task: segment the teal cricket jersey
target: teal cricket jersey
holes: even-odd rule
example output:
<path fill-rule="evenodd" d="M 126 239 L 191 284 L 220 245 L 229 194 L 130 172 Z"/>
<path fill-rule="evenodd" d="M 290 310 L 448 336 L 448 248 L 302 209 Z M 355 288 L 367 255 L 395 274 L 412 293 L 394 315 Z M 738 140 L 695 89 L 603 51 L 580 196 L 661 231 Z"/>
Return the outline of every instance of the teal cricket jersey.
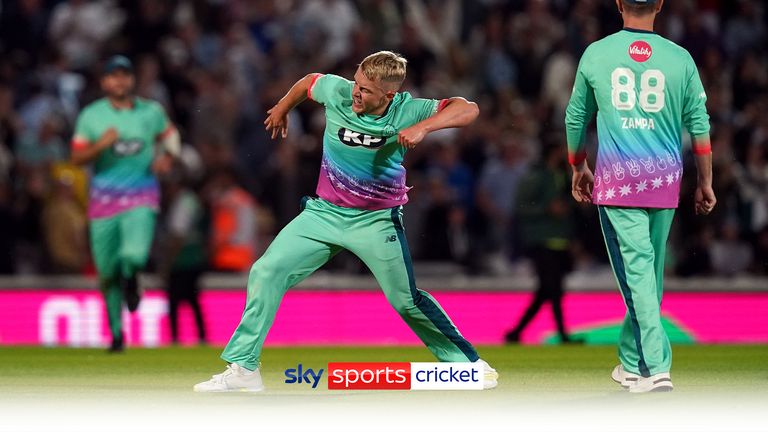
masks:
<path fill-rule="evenodd" d="M 676 208 L 678 204 L 682 165 L 682 126 L 699 142 L 709 141 L 709 118 L 705 108 L 706 96 L 694 61 L 685 49 L 652 32 L 625 29 L 590 45 L 581 58 L 565 119 L 570 162 L 576 165 L 585 159 L 584 146 L 585 130 L 592 116 L 597 111 L 598 149 L 593 196 L 593 203 L 600 205 L 663 208 Z"/>
<path fill-rule="evenodd" d="M 352 111 L 352 96 L 353 82 L 335 75 L 318 75 L 311 84 L 307 96 L 325 106 L 326 126 L 323 138 L 323 156 L 317 190 L 318 196 L 338 206 L 370 210 L 377 210 L 405 204 L 408 200 L 405 169 L 402 164 L 406 149 L 397 142 L 398 132 L 435 114 L 441 105 L 439 100 L 414 98 L 407 92 L 397 93 L 382 116 L 359 115 Z"/>
<path fill-rule="evenodd" d="M 73 150 L 94 144 L 106 130 L 113 127 L 117 130 L 119 138 L 110 148 L 102 152 L 94 163 L 90 184 L 88 215 L 91 219 L 110 217 L 137 207 L 144 206 L 157 210 L 159 205 L 159 189 L 157 181 L 150 168 L 155 154 L 154 145 L 159 137 L 172 127 L 162 106 L 156 102 L 136 97 L 132 109 L 115 109 L 107 98 L 100 99 L 90 104 L 83 109 L 77 120 L 72 144 Z"/>

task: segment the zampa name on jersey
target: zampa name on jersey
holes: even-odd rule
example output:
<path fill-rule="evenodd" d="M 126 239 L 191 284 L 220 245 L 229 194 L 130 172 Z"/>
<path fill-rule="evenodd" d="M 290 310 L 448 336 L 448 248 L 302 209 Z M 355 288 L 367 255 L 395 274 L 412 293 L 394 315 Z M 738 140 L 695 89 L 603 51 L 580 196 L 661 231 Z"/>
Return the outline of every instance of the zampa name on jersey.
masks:
<path fill-rule="evenodd" d="M 653 119 L 638 117 L 639 118 L 626 117 L 622 117 L 621 120 L 623 129 L 644 129 L 655 130 L 655 124 Z"/>
<path fill-rule="evenodd" d="M 370 148 L 378 148 L 386 143 L 386 139 L 378 136 L 373 136 L 350 130 L 342 127 L 338 132 L 338 136 L 340 141 L 345 144 L 352 147 L 359 146 Z"/>

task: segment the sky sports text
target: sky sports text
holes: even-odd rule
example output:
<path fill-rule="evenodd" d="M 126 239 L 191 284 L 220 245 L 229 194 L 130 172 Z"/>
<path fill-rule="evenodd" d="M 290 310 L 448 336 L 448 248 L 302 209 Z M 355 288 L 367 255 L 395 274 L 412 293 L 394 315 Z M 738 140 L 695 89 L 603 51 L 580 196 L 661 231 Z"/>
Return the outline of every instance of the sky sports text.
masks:
<path fill-rule="evenodd" d="M 483 390 L 483 372 L 482 365 L 478 363 L 461 362 L 449 363 L 425 362 L 366 362 L 346 363 L 339 362 L 328 364 L 328 390 L 335 390 Z"/>
<path fill-rule="evenodd" d="M 290 368 L 285 370 L 285 377 L 286 375 L 285 384 L 293 384 L 295 383 L 300 384 L 305 383 L 310 384 L 313 389 L 316 388 L 319 383 L 324 371 L 321 367 L 317 372 L 311 368 L 304 368 L 303 364 L 299 363 L 296 368 Z"/>
<path fill-rule="evenodd" d="M 334 362 L 328 364 L 328 390 L 483 390 L 483 366 L 477 363 L 399 362 Z M 325 370 L 306 367 L 301 363 L 295 368 L 285 369 L 285 384 L 307 384 L 316 389 Z"/>

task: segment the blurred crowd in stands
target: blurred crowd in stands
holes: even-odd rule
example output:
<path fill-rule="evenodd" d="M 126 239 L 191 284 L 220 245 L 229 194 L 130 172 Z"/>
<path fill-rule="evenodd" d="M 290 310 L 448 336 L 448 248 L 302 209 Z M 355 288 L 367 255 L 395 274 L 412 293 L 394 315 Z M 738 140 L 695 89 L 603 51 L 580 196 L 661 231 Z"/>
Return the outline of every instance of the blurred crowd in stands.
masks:
<path fill-rule="evenodd" d="M 323 110 L 311 101 L 293 111 L 288 139 L 271 141 L 262 127 L 266 111 L 300 78 L 310 72 L 334 73 L 351 78 L 358 62 L 370 52 L 385 48 L 401 53 L 409 60 L 405 90 L 419 97 L 438 98 L 461 95 L 480 104 L 481 116 L 471 127 L 434 133 L 407 156 L 408 184 L 413 187 L 404 217 L 415 259 L 454 263 L 469 274 L 504 274 L 512 271 L 534 241 L 547 245 L 566 235 L 575 269 L 588 269 L 606 264 L 605 251 L 594 207 L 575 205 L 568 192 L 569 170 L 563 151 L 553 164 L 543 158 L 564 145 L 563 118 L 579 58 L 588 44 L 620 29 L 621 19 L 612 0 L 0 0 L 0 274 L 79 273 L 91 271 L 85 211 L 87 172 L 67 164 L 74 119 L 82 107 L 100 96 L 98 80 L 102 60 L 114 53 L 126 54 L 135 62 L 138 95 L 159 101 L 179 128 L 186 147 L 178 170 L 162 181 L 167 192 L 154 263 L 162 271 L 164 246 L 174 235 L 197 239 L 210 270 L 244 271 L 273 235 L 298 213 L 301 196 L 314 194 L 322 150 Z M 685 142 L 686 168 L 679 209 L 671 237 L 670 273 L 686 276 L 716 274 L 768 274 L 768 15 L 763 1 L 675 0 L 666 2 L 656 31 L 689 50 L 698 65 L 708 96 L 718 207 L 709 218 L 694 216 L 693 195 L 696 178 L 687 138 Z M 244 241 L 257 247 L 234 258 L 218 250 L 220 243 Z M 519 185 L 539 184 L 541 170 L 550 170 L 555 185 L 543 192 L 518 190 Z M 358 271 L 359 263 L 341 258 L 333 266 Z M 594 158 L 596 141 L 594 129 L 588 138 Z"/>

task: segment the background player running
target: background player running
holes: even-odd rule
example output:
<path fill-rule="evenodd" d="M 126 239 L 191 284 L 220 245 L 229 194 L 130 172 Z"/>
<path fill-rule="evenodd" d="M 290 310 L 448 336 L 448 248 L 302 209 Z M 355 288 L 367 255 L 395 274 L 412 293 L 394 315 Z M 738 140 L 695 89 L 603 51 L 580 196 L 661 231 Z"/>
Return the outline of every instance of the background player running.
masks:
<path fill-rule="evenodd" d="M 133 95 L 134 81 L 133 67 L 129 59 L 122 56 L 114 56 L 107 61 L 100 83 L 106 96 L 86 106 L 78 117 L 72 144 L 72 161 L 77 164 L 94 164 L 90 184 L 88 216 L 90 220 L 91 249 L 99 276 L 101 288 L 104 295 L 112 340 L 110 352 L 121 352 L 124 347 L 122 328 L 122 304 L 124 299 L 129 311 L 137 310 L 140 298 L 136 275 L 146 264 L 153 236 L 159 199 L 159 190 L 155 175 L 170 170 L 173 159 L 169 154 L 178 154 L 180 147 L 179 135 L 160 104 Z M 155 148 L 159 141 L 161 148 Z"/>

